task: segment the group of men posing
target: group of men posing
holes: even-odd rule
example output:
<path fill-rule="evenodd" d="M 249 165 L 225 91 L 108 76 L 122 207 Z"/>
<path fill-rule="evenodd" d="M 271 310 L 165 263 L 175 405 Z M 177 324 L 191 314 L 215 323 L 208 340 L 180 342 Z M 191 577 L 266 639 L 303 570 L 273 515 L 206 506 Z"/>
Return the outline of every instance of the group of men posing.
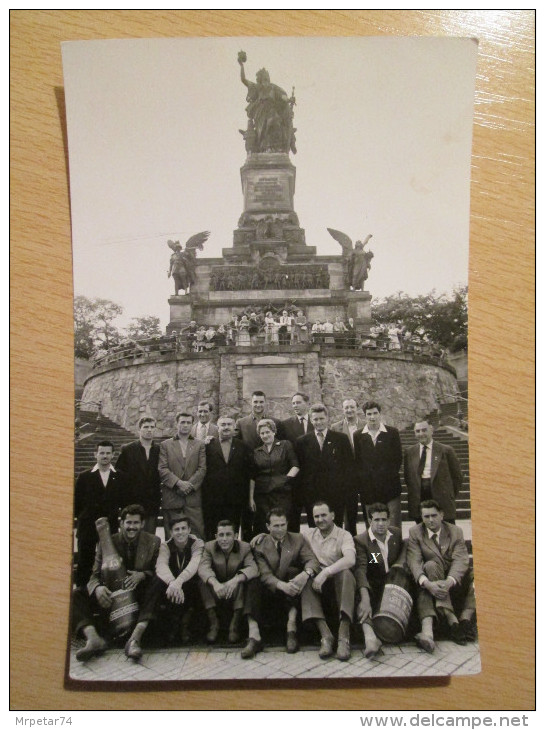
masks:
<path fill-rule="evenodd" d="M 142 655 L 141 638 L 162 603 L 172 641 L 191 642 L 190 626 L 195 610 L 204 607 L 208 618 L 207 642 L 216 643 L 219 632 L 218 606 L 227 602 L 230 608 L 229 643 L 241 641 L 243 616 L 247 619 L 248 640 L 240 656 L 251 659 L 263 646 L 259 628 L 267 612 L 286 617 L 286 652 L 298 651 L 297 620 L 314 622 L 321 636 L 320 658 L 350 659 L 350 627 L 355 614 L 362 625 L 367 658 L 376 654 L 382 645 L 372 625 L 389 572 L 396 565 L 412 575 L 421 630 L 414 638 L 428 653 L 434 650 L 434 620 L 439 616 L 449 628 L 451 638 L 461 644 L 473 639 L 475 607 L 472 572 L 462 530 L 455 525 L 455 499 L 463 478 L 454 450 L 434 440 L 427 420 L 414 424 L 418 443 L 405 450 L 404 471 L 408 492 L 410 517 L 416 521 L 406 545 L 401 536 L 401 485 L 399 473 L 404 456 L 398 430 L 382 422 L 380 404 L 368 401 L 362 408 L 365 420 L 358 419 L 356 400 L 349 398 L 343 402 L 344 419 L 329 426 L 327 408 L 298 392 L 292 398 L 294 416 L 283 421 L 265 417 L 266 397 L 262 391 L 252 393 L 252 414 L 238 420 L 221 415 L 216 424 L 211 422 L 212 408 L 207 401 L 198 404 L 198 422 L 188 412 L 176 415 L 177 435 L 157 445 L 153 440 L 155 420 L 146 416 L 139 421 L 139 439 L 124 447 L 113 467 L 114 444 L 104 441 L 97 445 L 95 466 L 77 477 L 75 507 L 77 520 L 78 562 L 73 603 L 73 622 L 87 640 L 75 657 L 83 661 L 105 650 L 106 644 L 94 625 L 94 611 L 110 609 L 112 598 L 101 577 L 101 552 L 94 521 L 103 516 L 108 517 L 115 545 L 128 570 L 127 587 L 136 590 L 140 608 L 139 619 L 124 648 L 128 657 L 137 661 Z M 274 435 L 266 449 L 266 467 L 254 455 L 265 447 L 259 435 L 272 430 Z M 362 505 L 367 530 L 356 537 L 358 502 Z M 332 607 L 339 618 L 336 642 L 326 617 Z M 155 534 L 160 508 L 165 531 L 164 544 Z M 304 507 L 311 530 L 300 534 L 300 519 Z M 279 455 L 288 448 L 292 454 L 288 473 Z"/>

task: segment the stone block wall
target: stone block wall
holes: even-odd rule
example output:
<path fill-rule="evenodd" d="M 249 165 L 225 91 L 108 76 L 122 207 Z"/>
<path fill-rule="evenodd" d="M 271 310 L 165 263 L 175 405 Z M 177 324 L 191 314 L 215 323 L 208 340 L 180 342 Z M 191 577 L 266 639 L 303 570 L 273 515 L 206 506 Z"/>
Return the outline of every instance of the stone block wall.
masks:
<path fill-rule="evenodd" d="M 250 413 L 250 388 L 260 389 L 259 380 L 254 374 L 270 367 L 269 388 L 277 387 L 277 392 L 268 392 L 268 414 L 280 418 L 291 416 L 291 390 L 300 390 L 309 394 L 311 402 L 323 402 L 330 410 L 331 421 L 342 417 L 342 401 L 349 396 L 355 398 L 359 404 L 371 399 L 381 404 L 385 422 L 402 429 L 438 408 L 440 397 L 458 392 L 456 377 L 448 370 L 433 364 L 416 363 L 409 359 L 385 355 L 325 355 L 316 348 L 309 347 L 307 351 L 270 355 L 262 353 L 258 348 L 238 348 L 237 352 L 218 352 L 169 358 L 151 363 L 119 363 L 90 376 L 86 382 L 83 396 L 85 400 L 102 401 L 104 415 L 136 434 L 139 417 L 150 414 L 156 418 L 158 435 L 171 435 L 175 429 L 175 414 L 182 410 L 196 414 L 197 402 L 207 398 L 213 403 L 215 417 L 220 412 L 228 412 L 236 416 Z M 289 370 L 289 387 L 281 381 L 282 373 Z M 249 380 L 244 387 L 245 376 Z"/>

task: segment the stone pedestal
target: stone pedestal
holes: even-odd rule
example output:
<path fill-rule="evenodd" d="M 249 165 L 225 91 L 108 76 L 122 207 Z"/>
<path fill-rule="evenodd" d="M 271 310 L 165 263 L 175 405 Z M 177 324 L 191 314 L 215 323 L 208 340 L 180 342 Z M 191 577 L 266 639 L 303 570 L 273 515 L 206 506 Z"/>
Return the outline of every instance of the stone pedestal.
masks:
<path fill-rule="evenodd" d="M 357 330 L 367 334 L 372 323 L 371 312 L 371 301 L 372 297 L 369 292 L 361 291 L 346 291 L 347 309 L 347 317 L 353 317 Z"/>
<path fill-rule="evenodd" d="M 288 213 L 294 211 L 295 173 L 295 168 L 292 164 L 287 153 L 255 153 L 250 155 L 241 170 L 241 178 L 245 213 Z"/>
<path fill-rule="evenodd" d="M 185 295 L 171 296 L 168 301 L 170 306 L 170 321 L 166 328 L 168 334 L 178 330 L 182 327 L 186 327 L 193 318 L 191 299 L 191 294 Z"/>

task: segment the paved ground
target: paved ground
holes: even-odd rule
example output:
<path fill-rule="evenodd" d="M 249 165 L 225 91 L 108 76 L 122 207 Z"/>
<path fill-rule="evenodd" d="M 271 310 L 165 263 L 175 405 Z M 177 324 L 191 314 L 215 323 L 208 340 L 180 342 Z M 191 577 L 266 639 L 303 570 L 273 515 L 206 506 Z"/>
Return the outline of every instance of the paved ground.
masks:
<path fill-rule="evenodd" d="M 449 641 L 439 641 L 433 654 L 428 654 L 411 643 L 395 646 L 384 646 L 382 654 L 370 660 L 364 657 L 361 646 L 353 647 L 352 658 L 346 664 L 335 659 L 320 660 L 317 647 L 305 648 L 295 655 L 288 655 L 280 648 L 267 648 L 252 660 L 241 660 L 239 648 L 155 649 L 146 651 L 140 663 L 136 664 L 125 657 L 122 649 L 110 649 L 102 656 L 81 664 L 75 658 L 75 649 L 84 642 L 73 643 L 70 655 L 70 678 L 75 680 L 124 682 L 129 681 L 207 680 L 294 679 L 397 677 L 422 676 L 444 676 L 460 674 L 475 674 L 480 672 L 480 656 L 477 642 L 461 647 Z"/>

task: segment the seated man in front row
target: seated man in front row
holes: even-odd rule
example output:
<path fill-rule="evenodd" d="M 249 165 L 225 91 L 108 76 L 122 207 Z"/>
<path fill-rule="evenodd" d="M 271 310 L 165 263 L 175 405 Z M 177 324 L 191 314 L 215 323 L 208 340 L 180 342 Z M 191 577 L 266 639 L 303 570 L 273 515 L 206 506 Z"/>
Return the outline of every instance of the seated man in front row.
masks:
<path fill-rule="evenodd" d="M 240 625 L 243 614 L 248 616 L 249 639 L 241 654 L 242 659 L 253 658 L 263 647 L 258 625 L 250 607 L 255 604 L 254 592 L 259 588 L 258 577 L 259 573 L 249 544 L 235 539 L 235 527 L 231 520 L 220 520 L 217 526 L 216 539 L 205 543 L 202 557 L 198 570 L 200 581 L 199 585 L 204 606 L 208 615 L 210 626 L 207 636 L 207 641 L 212 644 L 217 641 L 219 630 L 217 607 L 219 601 L 232 601 L 233 615 L 229 627 L 228 642 L 235 644 L 240 641 Z"/>
<path fill-rule="evenodd" d="M 157 560 L 156 569 L 157 578 L 160 582 L 160 590 L 167 615 L 167 620 L 169 624 L 169 641 L 175 641 L 178 635 L 184 645 L 191 641 L 189 625 L 198 600 L 198 579 L 197 572 L 203 550 L 204 544 L 202 540 L 190 534 L 190 528 L 189 519 L 186 515 L 173 513 L 170 520 L 170 526 L 171 538 L 165 543 L 161 544 Z"/>
<path fill-rule="evenodd" d="M 379 608 L 387 576 L 391 568 L 403 566 L 406 560 L 406 545 L 402 539 L 401 529 L 390 525 L 390 515 L 388 506 L 382 503 L 374 503 L 368 507 L 369 525 L 368 530 L 354 538 L 356 553 L 355 577 L 360 599 L 357 609 L 357 618 L 362 624 L 365 641 L 364 657 L 371 658 L 379 652 L 382 643 L 375 634 L 372 617 Z"/>
<path fill-rule="evenodd" d="M 475 597 L 472 571 L 462 529 L 443 520 L 443 513 L 435 500 L 426 500 L 420 503 L 422 522 L 410 528 L 407 556 L 407 562 L 416 582 L 420 586 L 417 602 L 418 613 L 422 628 L 415 638 L 417 645 L 430 653 L 434 651 L 433 619 L 439 614 L 447 621 L 450 631 L 450 638 L 457 643 L 462 645 L 475 638 L 473 619 L 475 612 Z M 459 620 L 456 614 L 456 608 L 459 613 Z"/>
<path fill-rule="evenodd" d="M 350 533 L 335 525 L 335 514 L 326 502 L 320 501 L 313 504 L 312 513 L 316 527 L 305 536 L 311 548 L 318 559 L 321 570 L 312 582 L 312 589 L 309 593 L 308 598 L 302 605 L 302 620 L 314 619 L 321 636 L 320 658 L 325 659 L 333 655 L 334 637 L 326 621 L 322 603 L 324 597 L 335 600 L 340 619 L 337 645 L 336 658 L 345 662 L 351 657 L 350 639 L 350 627 L 353 616 L 355 596 L 355 580 L 352 571 L 356 557 L 354 542 Z"/>
<path fill-rule="evenodd" d="M 160 542 L 159 537 L 143 531 L 145 516 L 144 507 L 134 504 L 123 508 L 120 517 L 120 531 L 112 536 L 114 546 L 123 561 L 128 573 L 124 586 L 128 589 L 134 590 L 139 607 L 138 621 L 125 646 L 125 653 L 127 657 L 137 661 L 143 656 L 140 641 L 153 615 L 158 594 L 154 577 Z M 73 621 L 77 631 L 81 630 L 87 640 L 85 646 L 76 652 L 76 660 L 84 661 L 103 652 L 107 647 L 107 643 L 99 634 L 94 624 L 93 614 L 98 607 L 107 613 L 112 604 L 112 593 L 102 582 L 102 548 L 98 543 L 92 575 L 87 585 L 87 591 L 80 589 L 73 592 Z"/>
<path fill-rule="evenodd" d="M 296 653 L 300 647 L 297 638 L 297 613 L 300 603 L 306 603 L 313 579 L 320 570 L 319 562 L 301 533 L 288 532 L 288 517 L 285 509 L 277 506 L 269 511 L 266 518 L 266 523 L 269 534 L 258 534 L 251 543 L 260 574 L 261 590 L 258 594 L 259 601 L 253 612 L 258 618 L 258 623 L 262 615 L 262 603 L 274 614 L 280 613 L 285 618 L 287 613 L 287 626 L 286 649 L 287 653 Z"/>

